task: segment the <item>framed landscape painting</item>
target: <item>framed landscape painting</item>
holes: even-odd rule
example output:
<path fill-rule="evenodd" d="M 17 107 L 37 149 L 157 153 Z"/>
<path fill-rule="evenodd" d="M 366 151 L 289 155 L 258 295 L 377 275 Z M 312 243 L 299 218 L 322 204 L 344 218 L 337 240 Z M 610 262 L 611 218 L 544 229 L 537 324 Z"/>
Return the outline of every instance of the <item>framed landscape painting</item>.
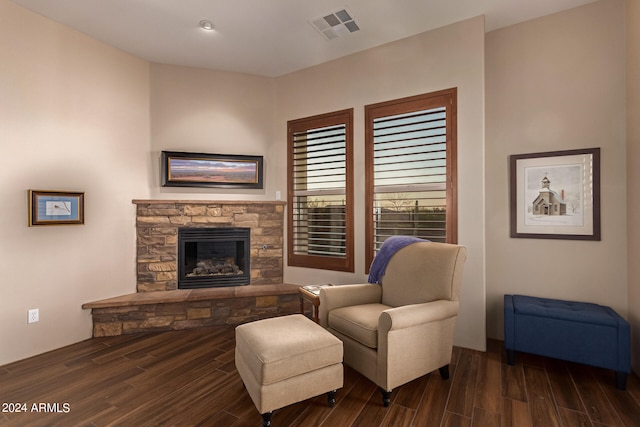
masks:
<path fill-rule="evenodd" d="M 510 156 L 510 237 L 523 238 L 563 239 L 578 240 L 601 240 L 600 215 L 600 148 L 592 148 L 551 152 L 533 153 Z"/>
<path fill-rule="evenodd" d="M 229 155 L 162 151 L 162 186 L 185 187 L 206 187 L 263 189 L 263 156 Z"/>

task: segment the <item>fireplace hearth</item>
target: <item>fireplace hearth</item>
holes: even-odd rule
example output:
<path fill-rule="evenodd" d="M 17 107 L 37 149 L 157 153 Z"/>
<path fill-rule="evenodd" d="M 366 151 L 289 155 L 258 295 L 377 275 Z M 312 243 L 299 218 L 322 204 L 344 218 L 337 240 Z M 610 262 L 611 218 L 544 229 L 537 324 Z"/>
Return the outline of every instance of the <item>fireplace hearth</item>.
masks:
<path fill-rule="evenodd" d="M 179 228 L 178 233 L 178 289 L 194 289 L 199 288 L 248 285 L 250 281 L 250 228 Z"/>

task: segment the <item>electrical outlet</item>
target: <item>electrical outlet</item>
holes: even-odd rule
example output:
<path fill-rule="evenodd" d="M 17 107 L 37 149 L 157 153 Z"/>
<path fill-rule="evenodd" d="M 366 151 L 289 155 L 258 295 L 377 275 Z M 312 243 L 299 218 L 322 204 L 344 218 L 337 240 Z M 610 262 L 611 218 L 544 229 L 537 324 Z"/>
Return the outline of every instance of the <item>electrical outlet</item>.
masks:
<path fill-rule="evenodd" d="M 28 310 L 28 323 L 34 323 L 39 322 L 39 309 L 35 308 L 37 309 L 32 309 Z"/>

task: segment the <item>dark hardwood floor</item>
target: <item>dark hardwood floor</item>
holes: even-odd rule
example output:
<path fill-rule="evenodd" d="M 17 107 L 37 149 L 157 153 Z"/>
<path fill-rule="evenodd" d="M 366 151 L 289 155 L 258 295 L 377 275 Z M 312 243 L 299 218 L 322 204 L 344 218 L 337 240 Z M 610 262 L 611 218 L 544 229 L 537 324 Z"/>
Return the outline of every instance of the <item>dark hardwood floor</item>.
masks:
<path fill-rule="evenodd" d="M 234 366 L 234 329 L 229 326 L 92 339 L 41 355 L 0 367 L 0 426 L 261 426 L 261 419 L 244 388 Z M 336 406 L 328 408 L 325 395 L 275 411 L 272 426 L 487 426 L 541 426 L 640 426 L 640 382 L 636 376 L 629 377 L 626 391 L 615 390 L 613 374 L 609 371 L 518 353 L 516 366 L 508 366 L 499 341 L 489 341 L 487 353 L 455 348 L 448 381 L 442 380 L 437 371 L 394 390 L 390 407 L 384 409 L 377 386 L 346 366 L 344 387 L 338 391 Z"/>

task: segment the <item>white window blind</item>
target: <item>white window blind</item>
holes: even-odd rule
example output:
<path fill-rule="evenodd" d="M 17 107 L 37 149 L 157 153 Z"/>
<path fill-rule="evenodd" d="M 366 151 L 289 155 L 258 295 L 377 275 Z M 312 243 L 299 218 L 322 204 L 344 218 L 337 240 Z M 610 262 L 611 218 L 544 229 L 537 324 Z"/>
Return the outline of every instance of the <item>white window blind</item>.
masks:
<path fill-rule="evenodd" d="M 452 164 L 451 154 L 452 134 L 450 97 L 436 96 L 437 103 L 428 95 L 424 100 L 412 98 L 404 105 L 401 100 L 371 107 L 367 114 L 369 130 L 368 147 L 369 186 L 368 205 L 372 216 L 369 220 L 367 240 L 371 251 L 368 255 L 371 260 L 387 237 L 395 235 L 405 235 L 418 237 L 437 242 L 446 242 L 451 240 L 448 228 L 452 225 L 447 210 L 451 206 Z"/>
<path fill-rule="evenodd" d="M 374 144 L 374 219 L 376 248 L 389 236 L 398 234 L 415 236 L 434 241 L 444 241 L 446 237 L 446 112 L 444 108 L 438 108 L 381 118 L 373 120 Z"/>
<path fill-rule="evenodd" d="M 346 211 L 345 206 L 346 170 L 346 125 L 338 125 L 294 133 L 294 164 L 293 168 L 294 180 L 294 218 L 293 222 L 294 244 L 294 252 L 298 254 L 310 254 L 320 256 L 346 257 Z"/>
<path fill-rule="evenodd" d="M 290 199 L 289 238 L 290 264 L 311 267 L 347 270 L 352 269 L 352 211 L 349 205 L 351 197 L 350 160 L 350 115 L 326 120 L 312 120 L 290 124 L 289 136 L 290 140 Z"/>

